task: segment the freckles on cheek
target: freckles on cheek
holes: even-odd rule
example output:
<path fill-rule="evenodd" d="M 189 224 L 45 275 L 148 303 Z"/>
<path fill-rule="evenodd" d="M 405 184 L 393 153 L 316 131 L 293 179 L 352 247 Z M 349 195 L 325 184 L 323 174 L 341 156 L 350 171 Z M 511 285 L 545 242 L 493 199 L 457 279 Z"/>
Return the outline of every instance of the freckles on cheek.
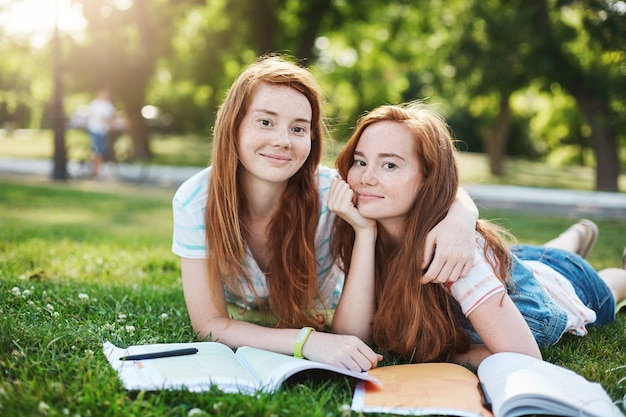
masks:
<path fill-rule="evenodd" d="M 348 172 L 346 181 L 351 188 L 355 188 L 353 186 L 358 182 L 356 178 L 356 175 L 354 174 L 352 169 L 351 168 Z"/>

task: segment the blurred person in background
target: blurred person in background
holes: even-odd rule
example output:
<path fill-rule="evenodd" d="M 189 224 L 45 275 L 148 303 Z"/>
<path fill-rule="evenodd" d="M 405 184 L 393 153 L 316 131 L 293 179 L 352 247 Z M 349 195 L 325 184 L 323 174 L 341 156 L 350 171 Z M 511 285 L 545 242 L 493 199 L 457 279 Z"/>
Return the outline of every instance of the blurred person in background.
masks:
<path fill-rule="evenodd" d="M 93 153 L 92 166 L 93 171 L 92 174 L 95 179 L 99 178 L 102 164 L 108 144 L 108 135 L 113 126 L 113 122 L 116 114 L 115 108 L 110 99 L 110 93 L 106 88 L 100 89 L 96 98 L 89 104 L 87 123 L 87 131 L 91 140 Z"/>

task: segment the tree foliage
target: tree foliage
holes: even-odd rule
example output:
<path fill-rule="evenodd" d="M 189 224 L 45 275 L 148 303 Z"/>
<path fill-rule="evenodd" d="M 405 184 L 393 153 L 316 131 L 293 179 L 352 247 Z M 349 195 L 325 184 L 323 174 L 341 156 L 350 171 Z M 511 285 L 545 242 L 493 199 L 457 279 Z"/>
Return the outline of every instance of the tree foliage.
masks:
<path fill-rule="evenodd" d="M 104 84 L 110 87 L 129 120 L 136 147 L 148 156 L 149 131 L 140 112 L 145 104 L 157 105 L 173 121 L 169 128 L 177 132 L 200 132 L 208 137 L 215 113 L 229 85 L 243 67 L 262 53 L 289 53 L 311 68 L 328 96 L 327 109 L 338 139 L 346 139 L 358 115 L 382 103 L 422 100 L 438 105 L 460 139 L 471 149 L 489 153 L 492 173 L 502 173 L 506 154 L 588 162 L 589 149 L 595 153 L 598 189 L 616 191 L 620 165 L 619 145 L 626 144 L 626 6 L 619 0 L 428 0 L 326 0 L 72 0 L 81 5 L 89 25 L 81 42 L 64 39 L 65 80 L 69 94 L 92 93 Z M 32 54 L 26 45 L 2 38 L 0 48 L 6 58 L 0 65 L 0 122 L 13 118 L 35 126 L 51 84 L 43 67 L 49 64 L 49 53 Z"/>
<path fill-rule="evenodd" d="M 177 19 L 183 12 L 183 8 L 190 2 L 169 0 L 134 0 L 127 2 L 118 2 L 110 0 L 72 0 L 82 5 L 83 14 L 88 23 L 84 42 L 73 46 L 70 50 L 67 71 L 72 74 L 76 89 L 87 89 L 94 92 L 103 87 L 108 88 L 121 105 L 126 114 L 129 132 L 133 140 L 136 154 L 145 158 L 149 157 L 149 132 L 141 112 L 153 77 L 155 73 L 157 60 L 171 53 L 171 39 Z"/>

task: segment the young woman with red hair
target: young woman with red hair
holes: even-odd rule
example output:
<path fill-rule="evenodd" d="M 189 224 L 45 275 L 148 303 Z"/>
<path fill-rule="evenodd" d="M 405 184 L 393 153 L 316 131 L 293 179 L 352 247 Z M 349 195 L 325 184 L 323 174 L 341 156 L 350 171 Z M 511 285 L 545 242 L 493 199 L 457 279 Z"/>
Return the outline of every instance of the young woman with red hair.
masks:
<path fill-rule="evenodd" d="M 331 186 L 328 207 L 338 215 L 331 245 L 334 253 L 341 259 L 346 275 L 344 289 L 334 317 L 333 330 L 338 333 L 355 335 L 387 352 L 398 354 L 417 362 L 443 360 L 476 365 L 491 353 L 510 351 L 541 357 L 540 346 L 556 343 L 565 332 L 585 335 L 587 325 L 601 325 L 615 320 L 616 303 L 626 299 L 626 269 L 612 268 L 597 272 L 579 255 L 553 246 L 566 245 L 586 251 L 588 246 L 579 243 L 584 222 L 580 222 L 548 246 L 515 245 L 509 248 L 502 229 L 486 221 L 478 220 L 475 232 L 475 253 L 471 272 L 455 281 L 444 284 L 421 284 L 423 253 L 429 231 L 446 216 L 455 198 L 459 181 L 451 132 L 443 118 L 423 104 L 379 107 L 361 118 L 351 138 L 337 159 L 338 172 L 345 181 L 336 178 Z"/>

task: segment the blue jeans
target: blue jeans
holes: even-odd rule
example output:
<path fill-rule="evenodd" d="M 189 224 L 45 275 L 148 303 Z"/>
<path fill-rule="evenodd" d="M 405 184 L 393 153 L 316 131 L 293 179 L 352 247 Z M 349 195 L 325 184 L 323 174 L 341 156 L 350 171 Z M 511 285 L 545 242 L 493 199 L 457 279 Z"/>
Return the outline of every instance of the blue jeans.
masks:
<path fill-rule="evenodd" d="M 513 262 L 510 272 L 515 285 L 507 289 L 510 297 L 519 309 L 530 328 L 539 346 L 543 347 L 557 343 L 565 332 L 567 324 L 567 315 L 551 298 L 535 278 L 531 269 L 524 265 L 521 261 L 538 261 L 549 266 L 567 278 L 572 284 L 577 295 L 586 306 L 596 312 L 597 318 L 593 326 L 608 324 L 615 320 L 615 301 L 609 288 L 601 279 L 593 267 L 581 257 L 571 252 L 559 249 L 527 245 L 515 245 L 510 248 L 513 255 Z M 480 342 L 475 332 L 470 331 L 473 341 Z"/>
<path fill-rule="evenodd" d="M 95 154 L 101 156 L 105 154 L 107 143 L 107 133 L 93 132 L 89 130 L 89 134 L 92 144 L 92 149 Z"/>
<path fill-rule="evenodd" d="M 531 260 L 538 261 L 549 266 L 568 279 L 573 286 L 577 295 L 585 305 L 596 313 L 597 319 L 591 326 L 600 326 L 613 322 L 615 318 L 615 301 L 611 291 L 592 266 L 586 260 L 574 253 L 560 249 L 526 245 L 515 245 L 510 248 L 513 254 L 522 260 Z"/>

